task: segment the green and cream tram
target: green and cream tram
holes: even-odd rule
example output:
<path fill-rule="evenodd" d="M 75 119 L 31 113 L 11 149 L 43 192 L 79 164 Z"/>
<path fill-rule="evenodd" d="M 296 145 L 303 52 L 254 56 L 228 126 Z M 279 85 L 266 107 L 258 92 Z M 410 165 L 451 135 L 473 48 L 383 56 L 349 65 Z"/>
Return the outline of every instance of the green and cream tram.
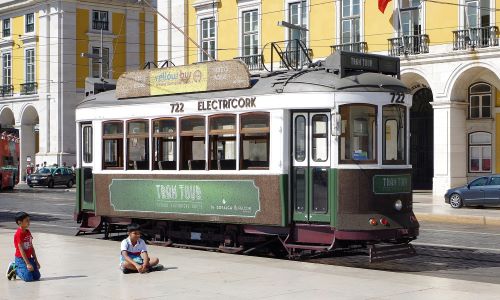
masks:
<path fill-rule="evenodd" d="M 326 251 L 358 245 L 370 247 L 373 257 L 378 245 L 390 242 L 397 256 L 413 251 L 409 242 L 417 237 L 419 225 L 412 210 L 411 167 L 409 163 L 409 110 L 412 98 L 407 88 L 399 79 L 399 58 L 356 53 L 338 52 L 322 62 L 301 71 L 276 72 L 250 76 L 245 65 L 239 61 L 213 62 L 187 66 L 125 73 L 118 81 L 117 89 L 90 96 L 77 107 L 78 168 L 77 212 L 82 231 L 138 221 L 154 240 L 176 244 L 214 247 L 233 252 L 244 252 L 275 241 L 290 255 L 313 251 Z"/>

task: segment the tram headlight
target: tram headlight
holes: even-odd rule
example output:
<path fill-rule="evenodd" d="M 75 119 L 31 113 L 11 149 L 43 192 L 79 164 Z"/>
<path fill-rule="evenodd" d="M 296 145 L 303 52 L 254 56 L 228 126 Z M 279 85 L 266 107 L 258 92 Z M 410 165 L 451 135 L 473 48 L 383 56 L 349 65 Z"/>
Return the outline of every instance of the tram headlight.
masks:
<path fill-rule="evenodd" d="M 401 211 L 403 206 L 403 205 L 402 201 L 398 199 L 399 200 L 396 200 L 394 204 L 394 208 L 398 211 Z"/>

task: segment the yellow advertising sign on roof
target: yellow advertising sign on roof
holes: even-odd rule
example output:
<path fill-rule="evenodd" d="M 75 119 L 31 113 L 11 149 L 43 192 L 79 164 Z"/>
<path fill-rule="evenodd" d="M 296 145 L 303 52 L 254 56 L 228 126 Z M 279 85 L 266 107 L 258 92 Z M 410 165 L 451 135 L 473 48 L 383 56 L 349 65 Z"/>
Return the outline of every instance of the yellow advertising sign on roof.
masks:
<path fill-rule="evenodd" d="M 129 72 L 125 73 L 118 79 L 116 93 L 118 99 L 187 93 L 250 88 L 250 75 L 245 64 L 237 59 L 230 61 L 201 63 L 193 65 L 147 70 Z"/>

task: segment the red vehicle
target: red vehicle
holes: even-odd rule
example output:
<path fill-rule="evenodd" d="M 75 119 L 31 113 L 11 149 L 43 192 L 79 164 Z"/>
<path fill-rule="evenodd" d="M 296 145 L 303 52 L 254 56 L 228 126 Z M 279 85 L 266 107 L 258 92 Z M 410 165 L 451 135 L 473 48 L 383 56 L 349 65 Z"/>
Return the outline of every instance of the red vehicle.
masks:
<path fill-rule="evenodd" d="M 19 137 L 18 130 L 14 129 L 0 129 L 0 191 L 5 189 L 12 188 L 19 182 Z"/>

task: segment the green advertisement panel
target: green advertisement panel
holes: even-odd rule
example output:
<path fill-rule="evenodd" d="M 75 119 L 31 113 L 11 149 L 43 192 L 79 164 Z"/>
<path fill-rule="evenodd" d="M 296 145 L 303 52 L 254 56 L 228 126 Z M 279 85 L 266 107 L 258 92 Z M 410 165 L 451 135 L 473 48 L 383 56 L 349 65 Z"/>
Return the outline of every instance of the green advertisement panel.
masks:
<path fill-rule="evenodd" d="M 377 175 L 373 176 L 373 190 L 375 194 L 384 194 L 407 193 L 411 193 L 411 175 L 407 174 L 402 175 Z"/>
<path fill-rule="evenodd" d="M 260 198 L 259 189 L 252 180 L 148 180 L 126 179 L 113 179 L 109 187 L 111 204 L 115 211 L 129 211 L 186 214 L 250 217 L 255 217 L 260 208 Z"/>

